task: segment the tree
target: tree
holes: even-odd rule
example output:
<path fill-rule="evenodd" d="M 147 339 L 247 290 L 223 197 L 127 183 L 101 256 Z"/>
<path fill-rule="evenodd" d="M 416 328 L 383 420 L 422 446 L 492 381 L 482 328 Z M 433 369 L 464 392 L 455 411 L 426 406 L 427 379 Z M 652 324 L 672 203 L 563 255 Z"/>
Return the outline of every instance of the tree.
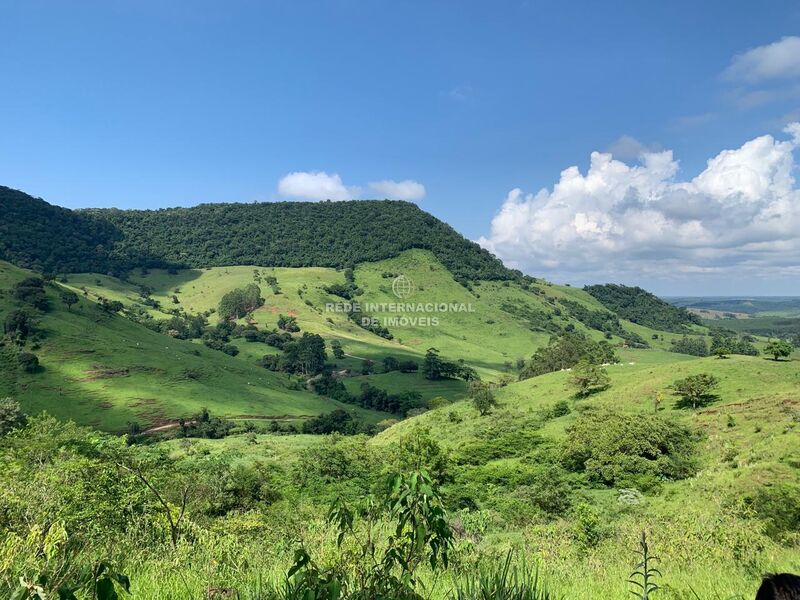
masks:
<path fill-rule="evenodd" d="M 383 366 L 384 372 L 388 372 L 395 371 L 399 370 L 400 366 L 400 362 L 395 357 L 391 356 L 387 356 L 383 358 Z"/>
<path fill-rule="evenodd" d="M 485 416 L 489 414 L 496 405 L 497 407 L 497 402 L 491 389 L 488 384 L 480 381 L 473 381 L 470 386 L 470 396 L 474 406 L 481 416 Z"/>
<path fill-rule="evenodd" d="M 0 439 L 13 430 L 24 425 L 26 421 L 26 418 L 20 407 L 19 403 L 9 397 L 0 400 Z"/>
<path fill-rule="evenodd" d="M 574 369 L 569 382 L 572 386 L 576 388 L 576 396 L 581 397 L 585 397 L 604 390 L 610 388 L 610 378 L 605 368 L 601 366 L 593 364 L 586 360 L 582 360 Z"/>
<path fill-rule="evenodd" d="M 342 345 L 340 341 L 335 339 L 330 342 L 331 351 L 335 359 L 343 359 L 345 356 Z"/>
<path fill-rule="evenodd" d="M 28 352 L 21 352 L 18 356 L 18 361 L 22 369 L 26 372 L 31 373 L 35 373 L 39 368 L 39 362 L 38 358 L 35 354 Z"/>
<path fill-rule="evenodd" d="M 712 391 L 718 386 L 719 382 L 718 378 L 712 374 L 704 373 L 690 376 L 683 379 L 675 381 L 672 385 L 673 394 L 680 396 L 680 400 L 675 404 L 679 408 L 684 408 L 690 406 L 694 409 L 708 404 L 716 398 Z"/>
<path fill-rule="evenodd" d="M 442 361 L 439 356 L 439 351 L 435 348 L 429 348 L 426 353 L 422 368 L 425 378 L 431 380 L 442 379 Z"/>
<path fill-rule="evenodd" d="M 76 293 L 72 291 L 68 290 L 63 290 L 60 294 L 61 301 L 66 305 L 69 311 L 71 311 L 71 306 L 78 302 L 78 297 Z"/>
<path fill-rule="evenodd" d="M 785 358 L 791 355 L 793 348 L 790 342 L 783 340 L 773 340 L 768 343 L 764 350 L 765 354 L 773 356 L 773 360 L 777 361 L 781 358 Z"/>
<path fill-rule="evenodd" d="M 728 348 L 723 346 L 719 346 L 714 349 L 715 356 L 719 359 L 726 359 L 731 352 Z"/>
<path fill-rule="evenodd" d="M 6 317 L 4 324 L 4 333 L 9 336 L 24 341 L 33 330 L 33 320 L 30 314 L 24 310 L 12 310 Z"/>
<path fill-rule="evenodd" d="M 297 324 L 296 318 L 292 316 L 288 316 L 280 314 L 277 322 L 278 328 L 284 331 L 292 333 L 295 332 L 299 332 L 300 328 Z"/>

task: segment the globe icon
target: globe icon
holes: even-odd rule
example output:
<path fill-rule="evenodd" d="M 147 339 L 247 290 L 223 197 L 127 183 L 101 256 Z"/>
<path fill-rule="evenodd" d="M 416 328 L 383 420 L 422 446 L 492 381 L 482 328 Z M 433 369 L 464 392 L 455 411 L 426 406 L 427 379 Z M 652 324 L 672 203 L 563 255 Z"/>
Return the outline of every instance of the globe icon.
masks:
<path fill-rule="evenodd" d="M 404 275 L 399 275 L 392 281 L 392 291 L 400 299 L 408 298 L 414 291 L 414 286 L 412 281 Z"/>

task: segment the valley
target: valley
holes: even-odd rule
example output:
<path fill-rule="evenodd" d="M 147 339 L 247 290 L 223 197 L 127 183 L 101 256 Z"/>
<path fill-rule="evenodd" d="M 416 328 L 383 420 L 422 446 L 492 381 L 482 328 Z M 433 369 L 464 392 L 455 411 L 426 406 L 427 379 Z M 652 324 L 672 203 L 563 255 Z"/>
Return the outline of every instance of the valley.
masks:
<path fill-rule="evenodd" d="M 791 315 L 763 308 L 748 314 L 740 304 L 702 303 L 705 311 L 740 312 L 748 318 L 702 319 L 682 307 L 702 304 L 696 299 L 663 301 L 640 288 L 609 284 L 575 288 L 515 272 L 419 208 L 399 202 L 203 206 L 162 211 L 64 210 L 5 187 L 0 200 L 0 323 L 4 324 L 0 360 L 0 456 L 7 467 L 0 473 L 0 590 L 11 590 L 20 576 L 43 572 L 76 579 L 81 564 L 107 558 L 129 577 L 133 598 L 196 598 L 213 588 L 232 588 L 244 598 L 289 598 L 280 587 L 302 584 L 291 569 L 302 548 L 314 558 L 297 569 L 319 568 L 344 582 L 363 567 L 360 541 L 378 539 L 371 551 L 390 549 L 397 508 L 378 509 L 402 488 L 413 499 L 417 476 L 426 481 L 419 507 L 448 514 L 439 524 L 451 562 L 444 570 L 425 553 L 438 537 L 426 532 L 414 584 L 429 598 L 450 598 L 476 574 L 496 575 L 506 560 L 542 575 L 537 598 L 625 597 L 638 539 L 646 531 L 671 599 L 751 597 L 763 572 L 800 570 L 800 366 Z M 389 244 L 374 230 L 400 214 L 412 219 Z M 753 328 L 765 318 L 788 320 L 785 329 Z M 349 230 L 367 211 L 372 224 Z M 337 526 L 352 539 L 340 547 Z M 48 554 L 31 548 L 48 543 Z"/>

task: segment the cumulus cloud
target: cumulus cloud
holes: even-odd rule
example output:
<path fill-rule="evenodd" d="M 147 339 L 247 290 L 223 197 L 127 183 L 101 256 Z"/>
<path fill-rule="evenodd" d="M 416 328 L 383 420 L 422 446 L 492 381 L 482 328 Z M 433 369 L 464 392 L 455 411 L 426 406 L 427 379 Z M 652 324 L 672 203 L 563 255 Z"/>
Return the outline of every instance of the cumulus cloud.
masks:
<path fill-rule="evenodd" d="M 530 195 L 517 188 L 510 191 L 492 222 L 490 235 L 478 241 L 510 264 L 529 272 L 569 281 L 672 279 L 715 274 L 721 277 L 768 276 L 775 277 L 796 276 L 800 271 L 800 192 L 795 185 L 793 152 L 800 146 L 800 123 L 793 123 L 784 128 L 790 139 L 776 139 L 769 135 L 760 136 L 733 150 L 725 150 L 709 160 L 704 171 L 692 179 L 684 181 L 677 179 L 679 164 L 670 151 L 642 153 L 639 164 L 631 166 L 607 153 L 594 152 L 586 175 L 573 166 L 564 170 L 555 186 Z"/>
<path fill-rule="evenodd" d="M 279 181 L 278 190 L 281 195 L 290 198 L 306 200 L 348 200 L 354 196 L 354 190 L 345 186 L 338 174 L 330 174 L 320 171 L 312 172 L 293 172 L 286 175 Z"/>
<path fill-rule="evenodd" d="M 740 81 L 751 84 L 772 79 L 782 79 L 800 76 L 800 37 L 794 36 L 787 36 L 776 42 L 766 45 L 756 47 L 735 56 L 731 63 L 722 75 L 727 79 L 733 81 Z"/>
<path fill-rule="evenodd" d="M 412 180 L 395 181 L 393 180 L 382 180 L 368 183 L 368 187 L 377 194 L 378 197 L 390 199 L 399 199 L 411 201 L 417 201 L 423 199 L 426 193 L 424 185 Z"/>
<path fill-rule="evenodd" d="M 291 199 L 319 201 L 326 200 L 340 201 L 372 197 L 413 201 L 421 200 L 425 196 L 426 192 L 424 185 L 412 180 L 397 181 L 393 180 L 383 180 L 368 183 L 366 187 L 345 185 L 340 176 L 336 173 L 330 174 L 323 171 L 317 171 L 305 172 L 291 172 L 279 180 L 278 191 L 281 196 Z"/>

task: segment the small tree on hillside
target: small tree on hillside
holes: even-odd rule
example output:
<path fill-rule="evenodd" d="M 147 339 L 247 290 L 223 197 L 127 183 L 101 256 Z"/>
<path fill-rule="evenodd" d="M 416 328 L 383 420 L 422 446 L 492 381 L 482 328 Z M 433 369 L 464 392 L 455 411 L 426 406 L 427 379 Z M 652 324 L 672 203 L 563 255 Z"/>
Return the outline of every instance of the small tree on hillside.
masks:
<path fill-rule="evenodd" d="M 676 403 L 676 407 L 683 408 L 691 406 L 694 409 L 708 404 L 713 401 L 716 397 L 712 392 L 718 385 L 719 381 L 716 376 L 706 373 L 694 375 L 675 381 L 672 386 L 673 392 L 680 397 L 679 401 Z"/>
<path fill-rule="evenodd" d="M 470 396 L 474 406 L 481 416 L 485 416 L 489 414 L 496 405 L 497 407 L 497 402 L 489 385 L 476 379 L 470 386 Z"/>
<path fill-rule="evenodd" d="M 69 312 L 71 310 L 71 306 L 78 302 L 78 297 L 76 293 L 68 290 L 63 290 L 60 295 L 61 300 L 67 307 Z"/>
<path fill-rule="evenodd" d="M 727 347 L 723 346 L 719 346 L 721 347 L 717 347 L 714 351 L 715 356 L 719 359 L 726 359 L 730 353 L 730 351 Z"/>
<path fill-rule="evenodd" d="M 610 377 L 604 367 L 582 360 L 574 369 L 569 382 L 572 386 L 576 388 L 576 396 L 581 397 L 585 397 L 604 390 L 610 388 Z"/>
<path fill-rule="evenodd" d="M 773 340 L 765 347 L 764 352 L 765 354 L 773 356 L 773 360 L 777 361 L 781 358 L 785 358 L 791 355 L 793 348 L 789 342 L 784 340 Z"/>
<path fill-rule="evenodd" d="M 0 399 L 0 438 L 16 428 L 24 425 L 26 421 L 25 416 L 21 410 L 19 403 L 9 397 L 9 398 Z"/>
<path fill-rule="evenodd" d="M 331 349 L 333 356 L 337 359 L 343 359 L 345 356 L 342 345 L 340 341 L 335 339 L 330 342 Z"/>

